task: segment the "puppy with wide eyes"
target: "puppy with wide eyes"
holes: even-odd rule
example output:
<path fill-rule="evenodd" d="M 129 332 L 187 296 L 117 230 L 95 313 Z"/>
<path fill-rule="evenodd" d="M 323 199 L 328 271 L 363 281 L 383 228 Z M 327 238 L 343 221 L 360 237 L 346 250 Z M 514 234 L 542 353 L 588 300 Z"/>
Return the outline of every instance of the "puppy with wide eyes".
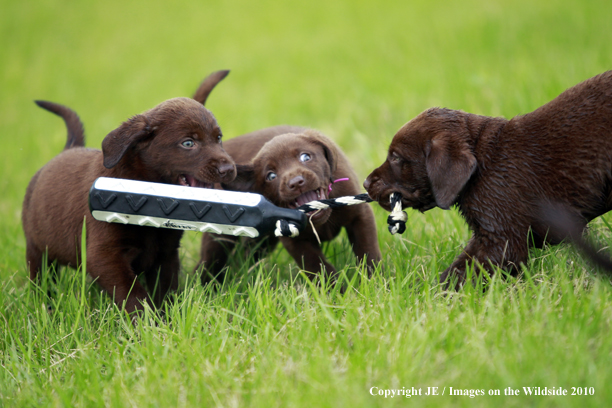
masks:
<path fill-rule="evenodd" d="M 151 302 L 147 291 L 136 278 L 138 274 L 144 273 L 146 284 L 156 304 L 160 303 L 168 291 L 177 289 L 179 266 L 178 249 L 182 231 L 101 222 L 93 219 L 88 208 L 88 192 L 97 177 L 123 178 L 196 187 L 212 187 L 213 183 L 231 182 L 236 174 L 234 162 L 221 145 L 221 130 L 214 117 L 203 105 L 189 98 L 176 98 L 164 102 L 150 110 L 129 119 L 106 136 L 102 144 L 102 151 L 85 148 L 82 127 L 76 114 L 66 107 L 48 102 L 37 102 L 43 107 L 63 117 L 68 127 L 68 140 L 64 150 L 36 173 L 28 186 L 23 205 L 22 221 L 26 239 L 26 256 L 31 279 L 35 280 L 43 266 L 43 253 L 47 253 L 48 262 L 56 261 L 61 265 L 76 266 L 81 255 L 79 250 L 83 220 L 86 224 L 87 273 L 127 311 L 132 312 L 143 308 L 143 302 Z"/>
<path fill-rule="evenodd" d="M 233 182 L 223 183 L 223 187 L 230 190 L 260 193 L 279 207 L 296 208 L 310 201 L 360 194 L 360 187 L 357 176 L 340 148 L 328 138 L 317 131 L 292 126 L 278 126 L 261 130 L 225 141 L 225 149 L 237 163 L 238 175 Z M 354 252 L 360 262 L 365 258 L 370 271 L 380 262 L 381 258 L 373 213 L 369 205 L 356 205 L 333 210 L 329 209 L 308 214 L 312 224 L 296 238 L 280 238 L 281 242 L 300 267 L 309 272 L 312 279 L 321 271 L 333 278 L 337 269 L 326 260 L 316 234 L 321 242 L 332 240 L 345 227 Z M 200 265 L 205 268 L 202 278 L 204 283 L 213 278 L 222 281 L 222 272 L 235 240 L 206 233 L 203 238 Z M 266 236 L 265 250 L 277 244 L 278 238 Z M 256 254 L 265 253 L 264 249 Z"/>
<path fill-rule="evenodd" d="M 445 210 L 456 204 L 473 234 L 466 248 L 440 277 L 442 283 L 453 277 L 461 285 L 465 279 L 466 265 L 476 262 L 490 273 L 493 265 L 512 270 L 527 261 L 529 244 L 541 247 L 545 241 L 554 244 L 570 235 L 574 241 L 577 234 L 568 230 L 583 229 L 590 220 L 612 210 L 612 70 L 583 82 L 565 91 L 555 99 L 532 112 L 509 120 L 476 115 L 455 110 L 435 108 L 425 111 L 402 127 L 394 137 L 389 148 L 387 160 L 370 174 L 364 184 L 370 196 L 390 211 L 389 197 L 392 192 L 402 193 L 402 206 L 424 211 L 436 206 Z M 571 220 L 571 228 L 562 226 L 560 220 Z"/>

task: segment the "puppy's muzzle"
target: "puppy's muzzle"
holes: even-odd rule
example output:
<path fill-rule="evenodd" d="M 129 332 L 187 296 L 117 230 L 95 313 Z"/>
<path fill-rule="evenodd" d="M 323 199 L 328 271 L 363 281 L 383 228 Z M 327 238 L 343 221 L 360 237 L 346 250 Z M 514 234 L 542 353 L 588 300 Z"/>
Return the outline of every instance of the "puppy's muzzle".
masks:
<path fill-rule="evenodd" d="M 225 163 L 218 166 L 217 169 L 219 176 L 223 178 L 229 175 L 235 171 L 235 167 L 233 164 Z"/>

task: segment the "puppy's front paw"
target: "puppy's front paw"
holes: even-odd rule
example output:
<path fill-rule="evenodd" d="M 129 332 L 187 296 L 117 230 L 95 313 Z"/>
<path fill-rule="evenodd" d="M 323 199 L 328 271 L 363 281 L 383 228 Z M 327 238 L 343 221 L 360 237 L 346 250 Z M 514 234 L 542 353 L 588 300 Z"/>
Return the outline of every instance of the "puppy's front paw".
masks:
<path fill-rule="evenodd" d="M 453 290 L 457 291 L 462 287 L 465 281 L 465 272 L 458 269 L 454 267 L 448 267 L 445 271 L 441 273 L 439 280 L 440 283 L 445 290 Z"/>

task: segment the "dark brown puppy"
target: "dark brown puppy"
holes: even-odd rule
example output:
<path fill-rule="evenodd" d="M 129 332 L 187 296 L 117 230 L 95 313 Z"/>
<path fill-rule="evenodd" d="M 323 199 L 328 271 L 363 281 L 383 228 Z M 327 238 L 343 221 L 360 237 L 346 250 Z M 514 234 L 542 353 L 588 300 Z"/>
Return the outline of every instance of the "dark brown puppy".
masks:
<path fill-rule="evenodd" d="M 102 151 L 84 148 L 84 138 L 78 117 L 67 108 L 46 102 L 38 103 L 65 118 L 69 129 L 69 137 L 64 151 L 54 158 L 34 175 L 27 189 L 23 205 L 22 220 L 27 244 L 26 255 L 31 279 L 35 280 L 42 267 L 43 252 L 48 251 L 48 262 L 56 261 L 60 264 L 75 266 L 80 258 L 80 241 L 83 219 L 86 218 L 87 271 L 114 299 L 119 306 L 124 303 L 128 312 L 142 309 L 142 301 L 150 301 L 146 291 L 136 278 L 143 271 L 149 291 L 155 289 L 153 297 L 158 304 L 170 289 L 176 289 L 179 266 L 178 249 L 182 231 L 105 223 L 93 219 L 88 209 L 88 192 L 95 179 L 102 176 L 182 185 L 194 187 L 211 187 L 216 182 L 228 182 L 234 179 L 236 173 L 233 161 L 221 147 L 221 131 L 213 115 L 199 103 L 189 98 L 176 98 L 164 102 L 152 109 L 131 118 L 106 136 L 102 144 Z"/>
<path fill-rule="evenodd" d="M 239 191 L 258 192 L 279 207 L 294 208 L 313 200 L 360 194 L 360 186 L 356 175 L 345 156 L 337 145 L 317 131 L 288 126 L 278 126 L 261 130 L 231 139 L 224 143 L 226 150 L 237 163 L 238 175 L 234 182 L 223 184 L 224 188 Z M 329 241 L 338 235 L 344 226 L 347 232 L 354 252 L 361 262 L 365 257 L 370 271 L 381 259 L 373 213 L 369 205 L 358 205 L 333 210 L 327 209 L 312 216 L 312 222 L 321 241 Z M 323 270 L 332 278 L 336 270 L 326 259 L 312 229 L 309 225 L 297 238 L 280 238 L 281 242 L 300 267 L 312 273 L 311 277 Z M 202 276 L 204 283 L 214 277 L 221 281 L 220 273 L 236 240 L 204 233 L 201 263 L 206 269 Z M 277 238 L 267 236 L 264 250 L 277 245 Z M 346 180 L 333 182 L 340 179 Z"/>
<path fill-rule="evenodd" d="M 466 264 L 476 261 L 490 272 L 491 264 L 511 270 L 528 259 L 528 245 L 542 246 L 545 241 L 556 245 L 563 237 L 547 235 L 549 224 L 541 214 L 547 202 L 565 208 L 571 218 L 579 221 L 582 228 L 592 219 L 612 209 L 612 70 L 569 88 L 555 99 L 531 113 L 510 119 L 485 117 L 454 110 L 435 108 L 425 111 L 402 127 L 392 140 L 386 161 L 369 175 L 364 184 L 370 196 L 390 211 L 389 196 L 394 190 L 402 193 L 402 206 L 414 208 L 423 212 L 436 206 L 446 209 L 456 204 L 473 233 L 467 246 L 440 278 L 442 282 L 455 276 L 460 284 L 465 280 Z M 534 239 L 528 237 L 531 228 Z"/>

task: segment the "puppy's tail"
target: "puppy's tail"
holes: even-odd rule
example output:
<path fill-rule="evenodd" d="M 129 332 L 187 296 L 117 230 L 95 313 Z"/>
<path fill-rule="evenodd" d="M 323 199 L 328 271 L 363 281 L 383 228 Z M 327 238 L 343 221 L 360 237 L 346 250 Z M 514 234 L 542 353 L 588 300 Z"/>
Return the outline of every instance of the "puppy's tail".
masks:
<path fill-rule="evenodd" d="M 65 106 L 51 102 L 46 101 L 36 100 L 35 102 L 38 106 L 55 114 L 63 118 L 66 124 L 68 133 L 67 134 L 67 140 L 64 149 L 65 150 L 75 147 L 85 147 L 85 142 L 84 127 L 78 115 L 71 109 Z"/>
<path fill-rule="evenodd" d="M 572 243 L 577 249 L 593 263 L 597 266 L 608 272 L 612 273 L 612 259 L 608 256 L 603 254 L 584 238 L 583 232 L 587 222 L 578 214 L 570 210 L 567 206 L 557 203 L 552 203 L 548 202 L 540 205 L 540 218 L 548 228 L 548 235 L 547 240 L 550 242 L 560 242 L 565 240 Z"/>
<path fill-rule="evenodd" d="M 204 105 L 210 93 L 218 83 L 224 79 L 228 75 L 230 71 L 228 70 L 221 70 L 212 73 L 203 80 L 199 87 L 194 94 L 193 99 L 199 102 Z"/>

